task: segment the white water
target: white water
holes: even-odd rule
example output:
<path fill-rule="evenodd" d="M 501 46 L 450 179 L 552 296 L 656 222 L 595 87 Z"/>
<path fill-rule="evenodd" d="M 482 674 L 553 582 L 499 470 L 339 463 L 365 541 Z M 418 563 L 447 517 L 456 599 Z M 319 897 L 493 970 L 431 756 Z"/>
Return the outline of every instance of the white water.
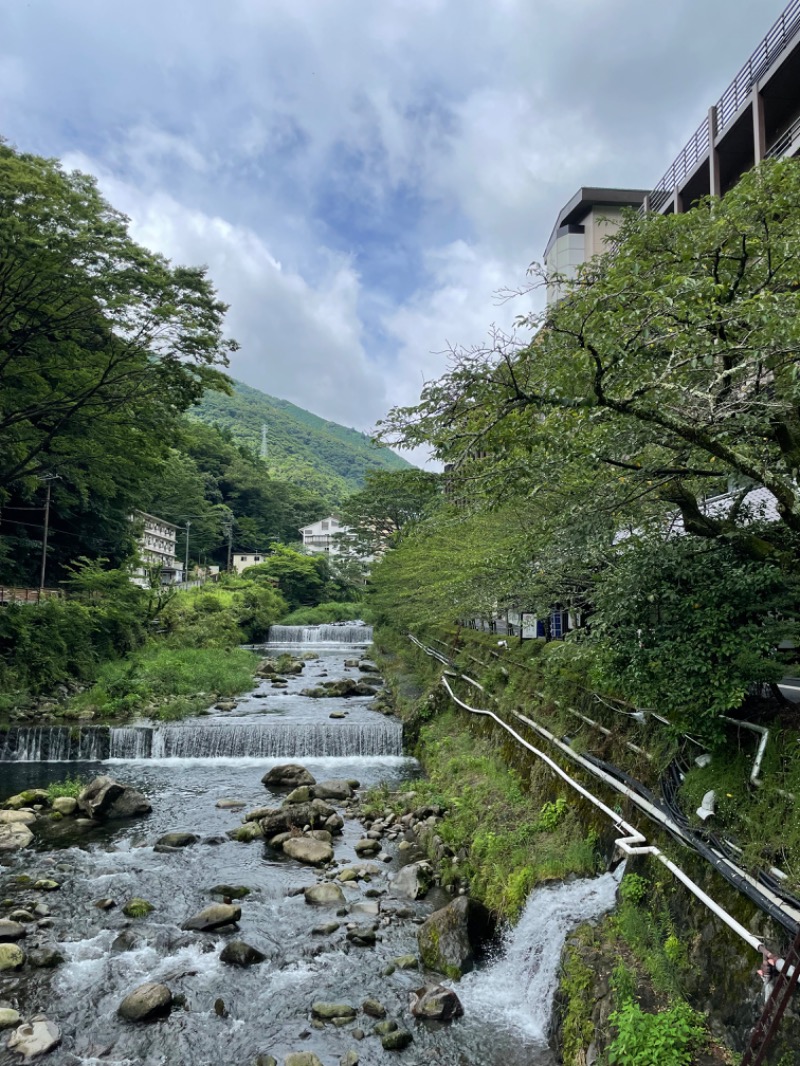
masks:
<path fill-rule="evenodd" d="M 518 924 L 506 933 L 501 951 L 495 961 L 485 969 L 467 975 L 457 988 L 467 1015 L 491 1019 L 496 1026 L 520 1032 L 535 1039 L 546 1040 L 557 982 L 562 948 L 570 932 L 583 922 L 596 919 L 613 908 L 621 870 L 614 874 L 605 874 L 593 879 L 583 879 L 535 889 L 529 898 Z"/>
<path fill-rule="evenodd" d="M 269 644 L 279 644 L 366 644 L 371 643 L 373 634 L 371 626 L 348 624 L 339 625 L 297 626 L 272 625 L 269 631 Z"/>

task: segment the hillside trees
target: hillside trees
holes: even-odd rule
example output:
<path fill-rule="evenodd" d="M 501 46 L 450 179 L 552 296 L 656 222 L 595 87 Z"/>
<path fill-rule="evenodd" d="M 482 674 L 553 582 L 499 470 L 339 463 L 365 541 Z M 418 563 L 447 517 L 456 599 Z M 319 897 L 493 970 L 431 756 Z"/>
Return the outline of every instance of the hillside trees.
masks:
<path fill-rule="evenodd" d="M 487 347 L 454 353 L 450 372 L 425 388 L 419 406 L 392 411 L 382 428 L 385 439 L 407 445 L 432 444 L 439 458 L 452 464 L 451 480 L 472 514 L 516 507 L 524 530 L 518 540 L 529 560 L 520 570 L 521 602 L 540 611 L 583 598 L 596 613 L 590 640 L 607 683 L 633 701 L 652 701 L 679 660 L 677 630 L 682 624 L 684 648 L 711 644 L 704 661 L 675 695 L 674 708 L 689 714 L 705 705 L 710 682 L 721 686 L 713 709 L 736 706 L 749 682 L 773 680 L 779 668 L 771 652 L 779 633 L 791 634 L 799 603 L 794 578 L 800 555 L 800 379 L 800 167 L 796 161 L 767 164 L 747 175 L 722 199 L 708 199 L 684 215 L 628 217 L 604 254 L 583 266 L 572 281 L 561 278 L 567 296 L 542 314 L 526 316 L 517 323 L 534 334 L 527 342 L 495 333 Z M 673 602 L 657 625 L 654 608 L 670 587 Z M 608 654 L 604 641 L 626 646 L 629 663 Z M 710 507 L 705 500 L 727 494 Z"/>
<path fill-rule="evenodd" d="M 364 488 L 348 497 L 340 510 L 341 523 L 349 530 L 342 538 L 343 546 L 360 557 L 374 556 L 389 547 L 399 543 L 403 533 L 419 522 L 435 503 L 439 495 L 440 478 L 438 474 L 415 469 L 402 471 L 380 472 L 367 472 Z"/>
<path fill-rule="evenodd" d="M 178 417 L 211 385 L 226 386 L 220 370 L 236 345 L 222 335 L 224 310 L 203 268 L 177 266 L 136 244 L 128 234 L 127 219 L 105 202 L 91 176 L 64 172 L 57 162 L 21 153 L 0 142 L 0 498 L 7 517 L 19 527 L 17 539 L 24 548 L 25 531 L 31 528 L 23 509 L 33 505 L 41 474 L 59 475 L 54 492 L 55 516 L 73 525 L 95 508 L 104 513 L 105 553 L 119 559 L 131 544 L 124 518 L 174 438 Z M 77 529 L 75 555 L 100 547 Z"/>

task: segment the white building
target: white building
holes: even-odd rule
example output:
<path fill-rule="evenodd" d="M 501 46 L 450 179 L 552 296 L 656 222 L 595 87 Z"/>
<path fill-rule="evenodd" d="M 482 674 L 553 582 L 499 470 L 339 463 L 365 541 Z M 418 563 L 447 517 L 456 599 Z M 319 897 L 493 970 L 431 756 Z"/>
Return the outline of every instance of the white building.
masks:
<path fill-rule="evenodd" d="M 265 562 L 267 558 L 267 554 L 263 552 L 259 553 L 244 553 L 238 552 L 232 554 L 231 559 L 233 568 L 237 574 L 241 574 L 245 569 L 259 564 Z"/>
<path fill-rule="evenodd" d="M 300 530 L 305 550 L 311 553 L 341 554 L 341 547 L 336 538 L 348 532 L 348 528 L 340 523 L 337 518 L 330 516 L 311 524 Z"/>
<path fill-rule="evenodd" d="M 133 570 L 131 580 L 141 587 L 149 587 L 151 573 L 158 568 L 162 585 L 183 581 L 183 568 L 176 556 L 177 526 L 159 517 L 137 510 L 130 518 L 140 528 L 137 534 L 137 553 L 139 565 Z"/>

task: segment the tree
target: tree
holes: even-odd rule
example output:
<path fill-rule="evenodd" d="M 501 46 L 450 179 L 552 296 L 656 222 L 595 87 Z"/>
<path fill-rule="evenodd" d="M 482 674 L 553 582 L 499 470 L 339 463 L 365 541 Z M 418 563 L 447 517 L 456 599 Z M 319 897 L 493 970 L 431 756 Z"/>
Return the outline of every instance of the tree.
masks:
<path fill-rule="evenodd" d="M 178 266 L 136 244 L 128 234 L 127 219 L 103 200 L 92 177 L 63 171 L 57 162 L 18 152 L 0 142 L 0 492 L 7 494 L 11 486 L 31 486 L 37 474 L 56 471 L 81 496 L 130 478 L 137 485 L 174 434 L 177 414 L 198 400 L 207 386 L 226 384 L 217 367 L 225 365 L 236 343 L 221 336 L 225 305 L 217 299 L 204 269 Z"/>
<path fill-rule="evenodd" d="M 326 587 L 327 575 L 327 559 L 322 555 L 312 556 L 302 554 L 283 545 L 276 544 L 265 562 L 246 569 L 242 574 L 245 578 L 256 583 L 262 582 L 268 584 L 275 582 L 281 594 L 293 610 L 301 606 L 313 606 L 319 603 Z"/>
<path fill-rule="evenodd" d="M 397 544 L 405 533 L 426 514 L 430 512 L 439 497 L 441 477 L 437 474 L 416 469 L 389 472 L 377 471 L 367 473 L 364 488 L 348 497 L 341 508 L 340 517 L 348 532 L 340 537 L 341 547 L 362 558 L 376 555 Z"/>

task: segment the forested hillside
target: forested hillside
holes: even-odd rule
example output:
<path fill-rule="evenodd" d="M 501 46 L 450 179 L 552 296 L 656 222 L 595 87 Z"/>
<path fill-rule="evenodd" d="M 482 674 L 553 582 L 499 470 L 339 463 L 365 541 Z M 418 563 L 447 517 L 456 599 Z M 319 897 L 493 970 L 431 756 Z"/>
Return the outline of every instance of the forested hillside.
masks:
<path fill-rule="evenodd" d="M 237 381 L 232 395 L 208 390 L 199 405 L 191 411 L 192 416 L 230 432 L 234 441 L 256 451 L 260 449 L 263 424 L 268 426 L 268 470 L 273 477 L 291 482 L 320 494 L 332 504 L 340 503 L 352 490 L 362 488 L 366 472 L 373 470 L 397 470 L 409 468 L 409 464 L 392 450 L 374 445 L 366 434 L 325 420 L 284 400 L 273 397 Z"/>

